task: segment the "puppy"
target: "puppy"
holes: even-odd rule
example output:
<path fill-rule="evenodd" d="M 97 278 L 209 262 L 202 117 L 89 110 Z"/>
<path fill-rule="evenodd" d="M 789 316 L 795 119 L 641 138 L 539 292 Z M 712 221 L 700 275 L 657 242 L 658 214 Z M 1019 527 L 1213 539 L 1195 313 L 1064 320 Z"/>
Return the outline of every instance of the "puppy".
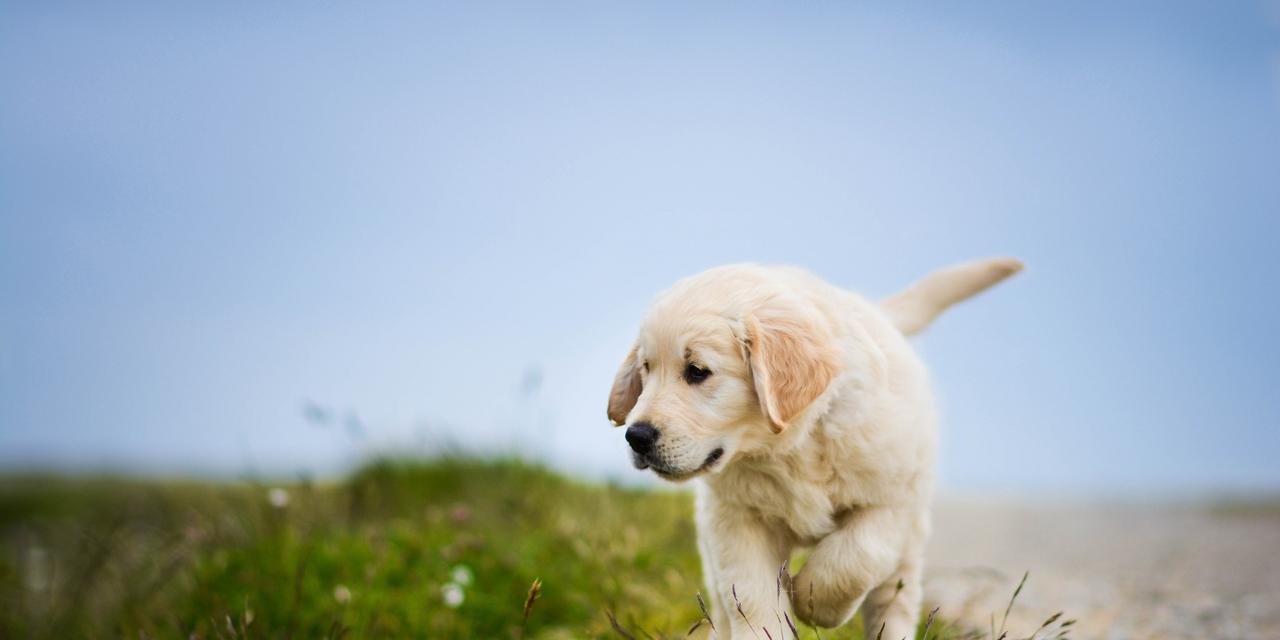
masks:
<path fill-rule="evenodd" d="M 946 308 L 1018 272 L 1022 266 L 1016 259 L 977 260 L 935 272 L 878 305 L 799 269 L 750 265 L 723 266 L 679 281 L 654 302 L 616 376 L 608 401 L 608 418 L 622 426 L 636 466 L 676 482 L 701 476 L 696 499 L 698 541 L 717 638 L 754 638 L 758 627 L 782 629 L 795 618 L 827 628 L 843 624 L 861 605 L 867 638 L 913 638 L 920 609 L 923 554 L 929 532 L 936 443 L 935 411 L 926 370 L 905 338 L 922 330 Z M 794 577 L 786 566 L 794 548 L 813 547 L 808 560 Z"/>

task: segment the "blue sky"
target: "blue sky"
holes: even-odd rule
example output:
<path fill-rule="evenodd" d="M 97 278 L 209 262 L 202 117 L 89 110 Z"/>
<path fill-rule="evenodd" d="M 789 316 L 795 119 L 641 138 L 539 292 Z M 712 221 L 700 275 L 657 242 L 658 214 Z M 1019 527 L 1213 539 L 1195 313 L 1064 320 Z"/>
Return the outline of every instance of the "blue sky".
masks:
<path fill-rule="evenodd" d="M 917 343 L 933 369 L 944 409 L 943 483 L 958 489 L 1161 492 L 1280 490 L 1280 393 L 1280 301 L 1280 6 L 1245 3 L 1194 3 L 860 6 L 840 4 L 498 4 L 446 6 L 341 4 L 36 4 L 0 6 L 0 466 L 194 473 L 333 471 L 365 449 L 410 449 L 442 442 L 516 451 L 594 476 L 630 477 L 621 433 L 606 426 L 605 392 L 649 299 L 678 277 L 731 261 L 801 264 L 835 282 L 879 297 L 944 263 L 1000 252 L 1025 259 L 1027 273 L 949 314 Z M 303 417 L 309 401 L 333 415 L 326 427 Z"/>

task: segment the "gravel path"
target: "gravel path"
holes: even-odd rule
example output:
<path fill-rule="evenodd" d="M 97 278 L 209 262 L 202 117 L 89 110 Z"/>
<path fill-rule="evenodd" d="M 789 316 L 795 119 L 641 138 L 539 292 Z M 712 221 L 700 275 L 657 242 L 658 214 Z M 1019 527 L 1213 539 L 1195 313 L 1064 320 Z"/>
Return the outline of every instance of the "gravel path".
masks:
<path fill-rule="evenodd" d="M 1010 618 L 1010 638 L 1026 638 L 1048 615 L 1060 610 L 1079 620 L 1072 638 L 1139 639 L 1280 639 L 1280 509 L 1063 504 L 1037 505 L 1015 502 L 980 501 L 953 497 L 939 500 L 929 558 L 927 598 L 945 616 L 987 628 L 992 611 L 999 617 L 1024 570 L 1031 574 Z"/>

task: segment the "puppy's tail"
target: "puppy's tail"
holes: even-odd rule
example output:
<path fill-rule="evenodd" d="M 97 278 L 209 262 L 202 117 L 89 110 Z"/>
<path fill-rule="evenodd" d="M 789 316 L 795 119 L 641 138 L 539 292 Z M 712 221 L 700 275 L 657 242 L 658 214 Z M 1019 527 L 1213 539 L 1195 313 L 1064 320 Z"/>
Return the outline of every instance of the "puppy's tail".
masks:
<path fill-rule="evenodd" d="M 881 306 L 887 312 L 893 323 L 904 334 L 909 336 L 921 332 L 945 309 L 986 289 L 1023 269 L 1023 264 L 1014 258 L 987 258 L 959 264 L 943 268 L 928 274 L 902 291 L 882 301 Z"/>

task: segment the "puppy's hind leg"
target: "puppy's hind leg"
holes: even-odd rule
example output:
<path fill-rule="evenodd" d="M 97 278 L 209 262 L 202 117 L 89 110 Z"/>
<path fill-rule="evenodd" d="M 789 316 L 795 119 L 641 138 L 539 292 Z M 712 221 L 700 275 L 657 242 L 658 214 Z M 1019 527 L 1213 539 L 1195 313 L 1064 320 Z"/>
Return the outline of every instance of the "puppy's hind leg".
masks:
<path fill-rule="evenodd" d="M 914 637 L 920 610 L 922 594 L 922 581 L 920 563 L 909 557 L 890 577 L 869 593 L 861 608 L 864 625 L 864 637 L 868 640 L 910 640 Z"/>

